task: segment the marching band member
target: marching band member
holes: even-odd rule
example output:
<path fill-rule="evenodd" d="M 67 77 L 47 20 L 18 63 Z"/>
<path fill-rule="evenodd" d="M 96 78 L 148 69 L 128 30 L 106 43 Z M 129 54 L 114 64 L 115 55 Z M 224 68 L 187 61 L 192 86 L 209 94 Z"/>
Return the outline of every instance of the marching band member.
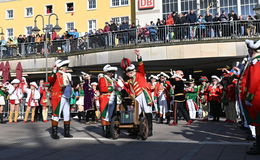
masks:
<path fill-rule="evenodd" d="M 4 87 L 2 82 L 0 82 L 0 123 L 4 124 L 2 123 L 4 123 L 3 116 L 4 116 L 3 113 L 4 107 L 6 104 L 6 89 Z"/>
<path fill-rule="evenodd" d="M 208 99 L 209 101 L 210 107 L 210 111 L 213 117 L 213 121 L 219 121 L 219 120 L 221 113 L 221 98 L 223 86 L 221 85 L 220 84 L 221 79 L 214 75 L 210 78 L 212 78 L 212 82 L 209 86 L 207 90 L 207 91 L 209 95 Z"/>
<path fill-rule="evenodd" d="M 15 113 L 14 120 L 14 121 L 16 124 L 18 119 L 19 113 L 19 109 L 22 97 L 23 97 L 22 89 L 20 88 L 19 87 L 20 80 L 16 79 L 14 79 L 9 85 L 8 81 L 5 85 L 7 88 L 9 95 L 10 112 L 9 113 L 9 123 L 12 123 L 13 121 L 13 113 Z"/>
<path fill-rule="evenodd" d="M 125 88 L 129 91 L 131 96 L 135 98 L 139 105 L 139 116 L 142 112 L 142 110 L 144 110 L 146 117 L 148 121 L 148 127 L 149 131 L 148 136 L 152 136 L 153 135 L 152 130 L 153 132 L 152 115 L 152 105 L 153 101 L 150 93 L 150 89 L 149 85 L 146 80 L 146 74 L 144 68 L 144 66 L 141 55 L 139 50 L 135 50 L 135 53 L 137 57 L 138 61 L 138 71 L 136 71 L 135 67 L 132 63 L 131 65 L 129 60 L 128 59 L 128 64 L 123 68 L 126 72 L 127 77 L 131 78 L 126 82 L 120 77 L 120 78 L 124 83 Z"/>
<path fill-rule="evenodd" d="M 196 119 L 196 113 L 198 109 L 197 103 L 198 93 L 198 88 L 195 84 L 194 79 L 191 79 L 189 83 L 189 85 L 186 89 L 185 87 L 186 97 L 187 101 L 186 102 L 190 117 L 192 120 Z"/>
<path fill-rule="evenodd" d="M 171 74 L 172 76 L 170 80 L 172 87 L 173 85 L 174 91 L 174 105 L 173 109 L 174 115 L 174 120 L 171 126 L 175 126 L 178 125 L 177 111 L 182 113 L 182 114 L 184 118 L 187 122 L 186 125 L 190 125 L 192 122 L 192 121 L 189 116 L 187 109 L 186 110 L 185 99 L 184 85 L 183 78 L 184 76 L 183 71 L 179 70 L 175 71 L 171 71 Z"/>
<path fill-rule="evenodd" d="M 104 136 L 107 137 L 108 137 L 110 133 L 109 128 L 110 123 L 114 109 L 115 105 L 116 105 L 115 98 L 116 94 L 114 90 L 115 90 L 115 82 L 113 79 L 115 75 L 115 72 L 119 69 L 116 67 L 112 67 L 111 65 L 108 65 L 104 66 L 103 70 L 105 74 L 100 74 L 99 77 L 98 83 L 100 91 L 100 98 L 99 98 L 101 117 L 101 123 L 103 131 Z"/>
<path fill-rule="evenodd" d="M 162 72 L 156 77 L 159 77 L 159 83 L 158 81 L 155 87 L 155 95 L 153 95 L 157 98 L 155 98 L 158 105 L 160 116 L 160 123 L 163 123 L 163 121 L 166 117 L 167 119 L 167 124 L 169 124 L 170 120 L 169 109 L 168 107 L 170 103 L 171 99 L 171 95 L 172 91 L 171 92 L 172 87 L 169 81 L 166 80 L 170 78 L 169 77 L 166 73 Z"/>
<path fill-rule="evenodd" d="M 244 111 L 245 116 L 247 121 L 249 125 L 255 126 L 256 136 L 256 142 L 254 146 L 250 148 L 250 150 L 246 153 L 249 154 L 260 154 L 260 101 L 259 103 L 260 95 L 260 63 L 260 40 L 255 43 L 251 40 L 246 40 L 246 42 L 249 52 L 251 59 L 247 64 L 241 76 L 240 81 L 240 96 Z"/>
<path fill-rule="evenodd" d="M 207 90 L 208 84 L 207 86 L 208 78 L 206 76 L 202 76 L 199 80 L 200 84 L 201 83 L 198 88 L 199 104 L 199 105 L 202 110 L 202 117 L 204 121 L 207 121 L 208 119 L 209 110 L 208 103 L 208 94 Z"/>
<path fill-rule="evenodd" d="M 159 117 L 159 111 L 155 95 L 153 94 L 156 92 L 154 92 L 156 84 L 157 84 L 158 77 L 154 75 L 151 75 L 148 79 L 151 81 L 149 82 L 148 83 L 150 87 L 151 95 L 153 99 L 153 112 L 155 113 L 156 121 Z"/>
<path fill-rule="evenodd" d="M 31 118 L 31 122 L 34 122 L 35 114 L 35 110 L 38 105 L 39 107 L 39 102 L 38 102 L 40 98 L 40 93 L 37 89 L 38 87 L 36 83 L 37 82 L 31 82 L 30 85 L 30 89 L 26 88 L 24 89 L 27 94 L 26 103 L 27 107 L 25 115 L 24 122 L 25 123 L 27 122 L 30 111 L 32 108 Z"/>
<path fill-rule="evenodd" d="M 57 60 L 53 69 L 53 71 L 52 75 L 48 77 L 48 81 L 49 81 L 52 87 L 51 92 L 51 97 L 52 113 L 53 111 L 52 118 L 52 132 L 51 137 L 54 139 L 59 139 L 59 136 L 57 135 L 58 131 L 58 123 L 60 119 L 61 113 L 62 112 L 63 112 L 64 122 L 64 137 L 68 137 L 69 138 L 73 137 L 70 133 L 70 102 L 69 100 L 71 96 L 72 89 L 71 84 L 72 86 L 72 78 L 70 73 L 66 73 L 68 72 L 68 66 L 70 62 L 69 60 Z"/>
<path fill-rule="evenodd" d="M 81 83 L 77 85 L 76 90 L 78 90 L 78 94 L 77 98 L 78 100 L 76 102 L 77 107 L 78 111 L 78 119 L 80 123 L 83 117 L 83 120 L 85 116 L 84 107 L 84 95 L 85 95 L 83 87 L 83 82 L 81 82 Z"/>
<path fill-rule="evenodd" d="M 100 106 L 99 101 L 100 93 L 98 89 L 97 90 L 98 83 L 97 82 L 93 82 L 92 81 L 91 86 L 94 92 L 94 101 L 95 111 L 95 115 L 97 119 L 96 119 L 97 121 L 100 117 Z"/>
<path fill-rule="evenodd" d="M 46 122 L 44 123 L 48 122 L 48 112 L 49 108 L 51 105 L 51 93 L 49 89 L 50 85 L 48 82 L 45 82 L 43 85 L 43 87 L 41 87 L 40 92 L 41 96 L 42 95 L 40 103 L 42 106 L 42 112 L 43 122 Z"/>
<path fill-rule="evenodd" d="M 95 93 L 92 87 L 91 86 L 91 76 L 89 74 L 85 74 L 84 77 L 85 82 L 83 86 L 84 92 L 84 109 L 86 114 L 85 118 L 86 116 L 86 123 L 89 123 L 90 116 L 92 118 L 92 122 L 95 122 L 95 117 L 94 100 L 94 95 Z"/>

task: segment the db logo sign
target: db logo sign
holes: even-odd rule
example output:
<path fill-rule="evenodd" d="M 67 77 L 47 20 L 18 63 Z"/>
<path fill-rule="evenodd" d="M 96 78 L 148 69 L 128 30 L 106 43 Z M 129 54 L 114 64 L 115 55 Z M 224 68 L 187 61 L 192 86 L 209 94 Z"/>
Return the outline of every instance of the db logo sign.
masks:
<path fill-rule="evenodd" d="M 138 0 L 138 6 L 139 10 L 144 9 L 153 9 L 154 7 L 154 0 Z"/>

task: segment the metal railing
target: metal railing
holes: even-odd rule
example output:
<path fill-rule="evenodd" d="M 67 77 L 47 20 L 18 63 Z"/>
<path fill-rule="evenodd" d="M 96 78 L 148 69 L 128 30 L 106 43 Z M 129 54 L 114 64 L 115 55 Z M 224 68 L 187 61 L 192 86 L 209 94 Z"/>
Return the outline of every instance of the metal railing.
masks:
<path fill-rule="evenodd" d="M 260 21 L 257 20 L 253 21 L 240 21 L 222 22 L 202 23 L 186 24 L 166 26 L 150 26 L 139 28 L 134 28 L 126 30 L 113 32 L 103 33 L 99 33 L 92 35 L 88 35 L 75 39 L 61 39 L 48 42 L 48 54 L 55 54 L 64 53 L 69 54 L 77 52 L 98 49 L 113 48 L 127 46 L 132 46 L 144 44 L 170 43 L 179 42 L 191 42 L 212 40 L 219 39 L 227 39 L 250 38 L 254 38 L 259 37 L 260 33 Z M 2 58 L 21 57 L 33 55 L 43 55 L 44 51 L 44 42 L 31 42 L 29 43 L 23 43 L 7 45 L 0 45 L 0 57 Z"/>

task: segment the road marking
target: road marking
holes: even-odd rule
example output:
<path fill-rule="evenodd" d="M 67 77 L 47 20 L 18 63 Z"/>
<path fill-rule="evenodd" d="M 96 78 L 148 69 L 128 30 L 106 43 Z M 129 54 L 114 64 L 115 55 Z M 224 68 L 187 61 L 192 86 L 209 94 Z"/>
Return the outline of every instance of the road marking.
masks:
<path fill-rule="evenodd" d="M 130 139 L 124 138 L 120 138 L 116 140 L 104 138 L 100 138 L 84 137 L 78 137 L 76 138 L 61 138 L 61 140 L 75 140 L 92 141 L 96 141 L 113 142 L 134 142 L 147 143 L 151 142 L 156 143 L 178 143 L 193 144 L 210 145 L 251 145 L 254 143 L 250 142 L 230 142 L 222 141 L 224 142 L 210 141 L 201 141 L 183 140 L 168 140 L 162 139 L 164 140 L 153 139 L 149 139 L 145 141 L 144 140 Z"/>

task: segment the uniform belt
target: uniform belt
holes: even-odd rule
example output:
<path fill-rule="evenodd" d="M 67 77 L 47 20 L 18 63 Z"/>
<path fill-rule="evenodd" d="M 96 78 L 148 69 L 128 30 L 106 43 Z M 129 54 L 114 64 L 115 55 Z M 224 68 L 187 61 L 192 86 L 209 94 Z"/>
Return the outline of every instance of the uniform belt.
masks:
<path fill-rule="evenodd" d="M 111 93 L 101 93 L 101 95 L 111 95 Z"/>
<path fill-rule="evenodd" d="M 181 96 L 185 94 L 183 93 L 177 93 L 179 94 L 174 94 L 174 96 Z"/>

